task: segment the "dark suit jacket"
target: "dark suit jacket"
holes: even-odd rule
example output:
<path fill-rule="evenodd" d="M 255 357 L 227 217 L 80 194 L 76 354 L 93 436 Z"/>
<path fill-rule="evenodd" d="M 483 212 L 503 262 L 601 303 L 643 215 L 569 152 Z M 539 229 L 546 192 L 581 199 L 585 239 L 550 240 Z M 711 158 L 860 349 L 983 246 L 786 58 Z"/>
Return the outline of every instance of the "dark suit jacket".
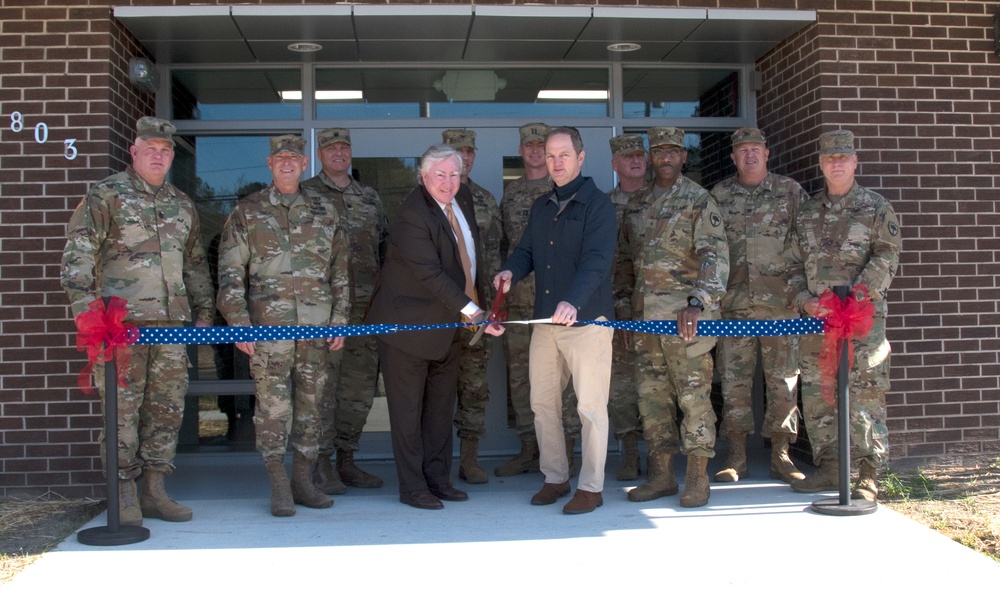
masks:
<path fill-rule="evenodd" d="M 391 223 L 385 262 L 380 273 L 366 323 L 427 324 L 460 322 L 462 309 L 472 300 L 464 294 L 465 276 L 454 234 L 443 211 L 422 185 L 418 185 L 404 200 Z M 439 360 L 445 357 L 457 333 L 457 328 L 414 332 L 404 332 L 378 336 L 384 342 L 425 360 Z M 462 184 L 454 200 L 462 211 L 472 233 L 477 257 L 482 254 L 470 189 Z M 483 261 L 476 258 L 478 289 L 494 274 L 483 273 Z"/>

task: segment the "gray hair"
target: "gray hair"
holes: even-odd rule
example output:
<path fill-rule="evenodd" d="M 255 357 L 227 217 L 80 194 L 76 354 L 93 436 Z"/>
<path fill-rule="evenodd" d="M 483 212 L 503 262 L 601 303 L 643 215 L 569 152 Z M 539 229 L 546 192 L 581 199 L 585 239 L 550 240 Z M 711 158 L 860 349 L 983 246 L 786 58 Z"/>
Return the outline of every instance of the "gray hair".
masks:
<path fill-rule="evenodd" d="M 463 163 L 461 154 L 449 145 L 441 144 L 434 144 L 420 157 L 420 176 L 430 172 L 433 166 L 450 158 L 454 158 L 457 161 L 460 172 L 463 167 Z"/>

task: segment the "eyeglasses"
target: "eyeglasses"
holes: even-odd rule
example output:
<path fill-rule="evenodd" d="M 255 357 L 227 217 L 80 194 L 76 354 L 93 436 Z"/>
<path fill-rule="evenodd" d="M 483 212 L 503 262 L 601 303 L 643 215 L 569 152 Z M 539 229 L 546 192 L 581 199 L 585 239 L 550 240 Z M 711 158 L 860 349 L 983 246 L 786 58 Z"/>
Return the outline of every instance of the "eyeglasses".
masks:
<path fill-rule="evenodd" d="M 678 158 L 684 150 L 676 147 L 666 148 L 661 148 L 657 147 L 650 150 L 650 153 L 653 158 L 661 158 L 668 157 L 672 159 Z"/>

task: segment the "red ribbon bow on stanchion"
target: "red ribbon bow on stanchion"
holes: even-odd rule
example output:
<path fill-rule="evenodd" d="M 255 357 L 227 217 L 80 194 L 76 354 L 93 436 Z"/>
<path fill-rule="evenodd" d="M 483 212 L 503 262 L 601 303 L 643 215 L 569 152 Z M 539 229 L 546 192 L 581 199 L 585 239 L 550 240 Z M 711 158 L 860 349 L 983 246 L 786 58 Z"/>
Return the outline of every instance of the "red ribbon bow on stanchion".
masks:
<path fill-rule="evenodd" d="M 827 290 L 820 295 L 817 315 L 824 320 L 824 342 L 818 359 L 821 376 L 821 392 L 824 400 L 831 405 L 836 405 L 835 389 L 841 353 L 844 342 L 864 339 L 867 335 L 874 323 L 875 308 L 869 296 L 868 288 L 862 284 L 858 284 L 853 287 L 849 296 L 842 301 L 832 290 Z M 852 367 L 854 357 L 853 346 L 848 347 L 848 368 Z"/>
<path fill-rule="evenodd" d="M 111 297 L 106 306 L 103 299 L 97 299 L 88 304 L 88 310 L 76 316 L 75 321 L 78 330 L 77 341 L 77 350 L 86 350 L 89 362 L 78 377 L 78 386 L 87 394 L 94 393 L 90 377 L 95 363 L 106 363 L 114 357 L 116 361 L 118 386 L 125 386 L 130 354 L 128 346 L 139 340 L 139 331 L 137 327 L 123 321 L 129 315 L 125 300 L 119 297 Z"/>

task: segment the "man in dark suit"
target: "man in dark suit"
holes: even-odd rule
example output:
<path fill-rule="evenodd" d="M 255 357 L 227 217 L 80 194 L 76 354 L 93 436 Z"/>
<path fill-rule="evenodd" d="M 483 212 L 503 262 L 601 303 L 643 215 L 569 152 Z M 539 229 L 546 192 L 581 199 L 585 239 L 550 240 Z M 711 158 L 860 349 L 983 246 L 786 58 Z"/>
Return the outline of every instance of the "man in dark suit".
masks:
<path fill-rule="evenodd" d="M 488 285 L 488 273 L 476 272 L 480 245 L 470 190 L 460 183 L 462 157 L 450 146 L 434 145 L 421 157 L 420 184 L 403 200 L 391 224 L 386 256 L 366 323 L 429 324 L 479 320 L 485 313 L 478 305 L 476 287 Z M 442 501 L 467 501 L 468 494 L 451 486 L 452 440 L 452 417 L 455 405 L 461 343 L 457 329 L 440 329 L 418 332 L 404 332 L 379 336 L 379 355 L 386 388 L 393 450 L 400 487 L 400 501 L 420 509 L 442 509 Z M 491 326 L 489 333 L 499 336 L 503 327 Z"/>

